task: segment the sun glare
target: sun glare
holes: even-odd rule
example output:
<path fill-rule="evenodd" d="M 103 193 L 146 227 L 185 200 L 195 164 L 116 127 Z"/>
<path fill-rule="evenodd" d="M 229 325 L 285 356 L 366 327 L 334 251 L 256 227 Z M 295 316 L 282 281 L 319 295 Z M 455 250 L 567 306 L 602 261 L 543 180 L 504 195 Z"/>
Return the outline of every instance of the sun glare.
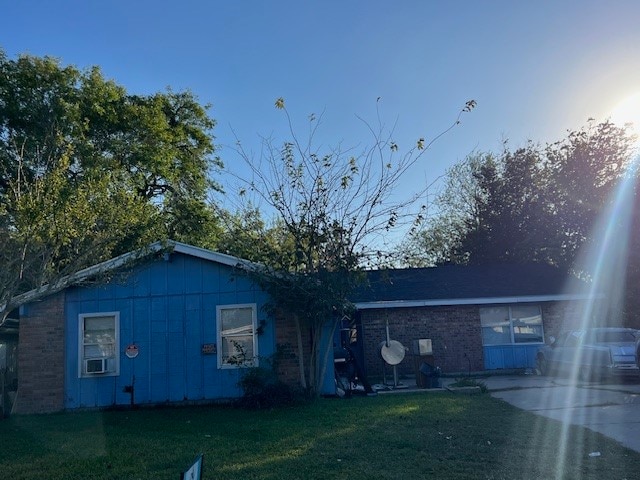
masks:
<path fill-rule="evenodd" d="M 621 126 L 625 124 L 632 124 L 632 130 L 636 135 L 640 137 L 640 92 L 636 92 L 623 100 L 611 111 L 611 118 L 612 122 Z"/>

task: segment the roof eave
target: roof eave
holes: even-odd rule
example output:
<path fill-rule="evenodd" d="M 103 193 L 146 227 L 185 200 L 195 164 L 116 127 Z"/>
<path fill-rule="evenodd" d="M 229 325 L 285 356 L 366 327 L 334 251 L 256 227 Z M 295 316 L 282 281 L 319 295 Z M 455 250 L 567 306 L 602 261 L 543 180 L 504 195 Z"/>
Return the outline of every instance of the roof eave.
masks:
<path fill-rule="evenodd" d="M 181 253 L 195 257 L 233 267 L 240 267 L 250 269 L 254 269 L 260 266 L 259 265 L 244 259 L 230 255 L 212 251 L 199 247 L 197 247 L 182 243 L 173 241 L 169 241 L 169 245 L 173 247 L 173 252 Z"/>
<path fill-rule="evenodd" d="M 11 304 L 26 304 L 40 297 L 56 293 L 66 288 L 80 283 L 95 276 L 116 270 L 132 262 L 162 251 L 180 253 L 209 261 L 216 262 L 223 265 L 248 269 L 256 269 L 258 265 L 243 259 L 170 240 L 157 242 L 138 250 L 126 253 L 114 258 L 86 268 L 60 279 L 52 284 L 48 284 L 24 293 L 15 297 L 11 300 Z M 4 311 L 5 305 L 0 311 Z"/>
<path fill-rule="evenodd" d="M 601 294 L 596 295 L 584 294 L 558 294 L 556 295 L 541 295 L 519 296 L 495 297 L 467 298 L 408 300 L 377 301 L 369 302 L 354 302 L 355 307 L 359 310 L 396 308 L 411 308 L 420 307 L 443 306 L 479 305 L 498 304 L 527 303 L 549 302 L 556 301 L 570 301 L 596 299 L 601 299 L 606 297 Z"/>

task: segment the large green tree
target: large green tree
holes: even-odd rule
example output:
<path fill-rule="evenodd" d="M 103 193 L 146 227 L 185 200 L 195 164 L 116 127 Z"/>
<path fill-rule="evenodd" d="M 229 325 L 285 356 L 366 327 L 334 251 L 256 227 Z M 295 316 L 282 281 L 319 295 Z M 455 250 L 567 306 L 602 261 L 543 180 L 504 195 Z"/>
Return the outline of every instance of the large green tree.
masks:
<path fill-rule="evenodd" d="M 549 200 L 548 182 L 544 159 L 533 143 L 512 152 L 507 150 L 499 157 L 499 162 L 487 161 L 478 168 L 474 175 L 479 192 L 474 199 L 476 211 L 475 217 L 468 220 L 465 225 L 465 233 L 456 247 L 455 258 L 465 258 L 467 262 L 475 264 L 497 262 L 524 262 L 528 261 L 553 263 L 555 247 L 559 241 L 552 204 Z"/>
<path fill-rule="evenodd" d="M 481 212 L 488 199 L 488 193 L 485 188 L 487 182 L 483 180 L 495 175 L 496 165 L 494 155 L 474 152 L 462 161 L 452 166 L 443 179 L 443 184 L 436 196 L 430 210 L 434 212 L 424 223 L 399 249 L 397 257 L 402 265 L 420 267 L 451 263 L 467 263 L 469 255 L 461 250 L 460 246 L 470 230 L 482 231 L 484 227 Z"/>
<path fill-rule="evenodd" d="M 629 130 L 606 121 L 598 124 L 591 122 L 581 129 L 568 132 L 566 138 L 544 147 L 531 143 L 515 150 L 506 149 L 498 155 L 474 154 L 449 171 L 443 190 L 437 200 L 439 213 L 409 245 L 411 264 L 429 265 L 451 262 L 477 264 L 542 262 L 589 277 L 595 273 L 595 266 L 585 258 L 585 251 L 594 257 L 602 244 L 602 216 L 617 217 L 620 210 L 612 210 L 618 186 L 626 177 L 639 175 L 632 167 L 635 136 Z M 627 315 L 638 310 L 637 280 L 640 269 L 638 258 L 632 248 L 626 266 L 629 280 L 626 287 Z M 633 201 L 635 220 L 616 235 L 630 235 L 631 246 L 640 241 L 639 216 L 640 204 L 637 192 Z M 622 228 L 623 219 L 608 218 L 609 225 Z M 605 257 L 612 259 L 614 251 Z"/>
<path fill-rule="evenodd" d="M 569 132 L 566 138 L 543 148 L 530 142 L 524 147 L 513 150 L 506 148 L 499 154 L 472 154 L 465 161 L 449 170 L 443 190 L 437 199 L 438 213 L 413 243 L 413 252 L 425 263 L 446 263 L 543 262 L 569 268 L 573 263 L 579 250 L 592 241 L 595 222 L 612 200 L 616 185 L 625 175 L 630 164 L 634 138 L 626 128 L 618 127 L 607 121 L 596 125 L 591 123 L 581 129 Z M 441 237 L 438 243 L 431 241 Z"/>
<path fill-rule="evenodd" d="M 638 171 L 631 168 L 636 137 L 629 128 L 618 126 L 609 121 L 598 124 L 591 122 L 581 129 L 569 132 L 566 138 L 548 146 L 545 153 L 548 163 L 549 181 L 554 209 L 558 216 L 563 235 L 562 242 L 563 249 L 559 263 L 565 265 L 571 265 L 580 249 L 594 240 L 594 228 L 598 218 L 615 198 L 614 192 L 618 184 L 632 170 L 636 176 Z"/>
<path fill-rule="evenodd" d="M 215 156 L 211 132 L 215 123 L 191 93 L 170 91 L 145 96 L 129 94 L 124 88 L 105 78 L 97 67 L 83 71 L 48 57 L 21 56 L 11 60 L 0 50 L 0 233 L 3 245 L 0 269 L 0 305 L 3 319 L 14 305 L 10 301 L 16 294 L 45 284 L 56 285 L 60 278 L 81 268 L 156 240 L 169 237 L 198 244 L 210 242 L 215 229 L 214 215 L 206 202 L 208 191 L 219 188 L 211 179 L 211 173 L 222 165 Z"/>
<path fill-rule="evenodd" d="M 248 205 L 235 212 L 216 209 L 220 230 L 215 237 L 215 250 L 264 265 L 269 265 L 274 268 L 280 268 L 285 265 L 290 266 L 295 258 L 295 254 L 293 238 L 289 235 L 284 225 L 276 219 L 270 222 L 266 221 L 258 208 Z"/>

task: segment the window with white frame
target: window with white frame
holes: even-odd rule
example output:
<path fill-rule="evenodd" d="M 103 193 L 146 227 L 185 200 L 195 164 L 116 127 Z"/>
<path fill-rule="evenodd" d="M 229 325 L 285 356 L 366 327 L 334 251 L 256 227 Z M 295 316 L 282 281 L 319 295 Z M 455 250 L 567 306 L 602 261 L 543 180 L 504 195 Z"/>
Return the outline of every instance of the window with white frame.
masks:
<path fill-rule="evenodd" d="M 497 306 L 480 308 L 483 345 L 498 345 L 532 343 L 543 343 L 544 339 L 541 309 L 539 305 L 513 305 L 509 306 Z"/>
<path fill-rule="evenodd" d="M 218 353 L 218 368 L 227 368 L 257 365 L 257 339 L 256 332 L 257 316 L 255 304 L 242 304 L 240 305 L 226 305 L 217 307 Z"/>
<path fill-rule="evenodd" d="M 108 313 L 84 314 L 79 315 L 79 377 L 87 377 L 119 375 L 119 354 L 118 350 L 119 340 L 119 312 L 110 312 Z"/>

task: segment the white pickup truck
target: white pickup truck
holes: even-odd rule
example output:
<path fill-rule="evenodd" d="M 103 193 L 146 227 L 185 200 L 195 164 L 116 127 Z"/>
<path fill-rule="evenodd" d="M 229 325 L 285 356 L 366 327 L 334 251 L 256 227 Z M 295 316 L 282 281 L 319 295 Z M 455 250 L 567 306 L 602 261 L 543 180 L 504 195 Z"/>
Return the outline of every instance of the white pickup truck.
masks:
<path fill-rule="evenodd" d="M 537 370 L 544 375 L 550 375 L 561 374 L 574 375 L 581 380 L 587 381 L 593 379 L 620 375 L 640 377 L 640 368 L 638 364 L 638 348 L 640 344 L 640 332 L 634 329 L 624 328 L 603 327 L 569 331 L 564 333 L 552 341 L 550 345 L 546 345 L 539 350 L 537 356 Z"/>

